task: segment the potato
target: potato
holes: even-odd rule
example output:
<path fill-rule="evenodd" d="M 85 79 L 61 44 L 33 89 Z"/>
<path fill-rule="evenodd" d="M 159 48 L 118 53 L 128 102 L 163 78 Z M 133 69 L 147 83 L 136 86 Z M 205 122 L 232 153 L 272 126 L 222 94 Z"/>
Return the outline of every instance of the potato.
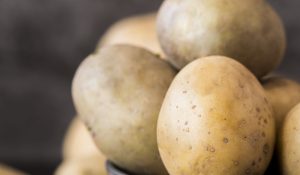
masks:
<path fill-rule="evenodd" d="M 280 77 L 276 76 L 275 77 L 271 77 L 264 80 L 263 81 L 263 86 L 266 92 L 268 98 L 273 107 L 274 111 L 274 115 L 276 123 L 276 127 L 278 131 L 282 125 L 284 119 L 287 114 L 294 106 L 300 102 L 300 85 L 296 82 L 295 81 Z"/>
<path fill-rule="evenodd" d="M 72 92 L 74 103 L 78 113 L 85 122 L 93 136 L 94 140 L 101 151 L 107 158 L 120 167 L 136 174 L 147 174 L 156 175 L 167 174 L 158 152 L 156 134 L 157 119 L 162 102 L 166 92 L 176 72 L 169 64 L 160 59 L 155 55 L 144 49 L 133 46 L 125 45 L 116 45 L 102 48 L 96 55 L 91 55 L 81 64 L 76 73 L 73 81 Z"/>
<path fill-rule="evenodd" d="M 120 44 L 129 44 L 142 47 L 148 49 L 154 53 L 158 54 L 161 56 L 165 56 L 159 44 L 158 39 L 156 33 L 156 13 L 150 13 L 148 14 L 144 14 L 126 18 L 121 20 L 117 22 L 108 29 L 100 41 L 96 49 L 96 51 L 100 50 L 103 46 L 107 45 Z"/>
<path fill-rule="evenodd" d="M 103 170 L 102 162 L 103 164 L 103 160 L 98 157 L 84 157 L 86 158 L 76 159 L 69 159 L 64 161 L 58 168 L 54 174 L 55 175 L 107 175 L 105 167 Z"/>
<path fill-rule="evenodd" d="M 230 58 L 218 56 L 209 57 L 198 59 L 182 69 L 174 79 L 165 97 L 159 116 L 157 130 L 159 151 L 163 161 L 168 171 L 172 175 L 231 175 L 252 174 L 259 175 L 264 173 L 270 161 L 273 152 L 275 133 L 275 127 L 272 108 L 267 99 L 264 90 L 256 78 L 244 66 Z"/>
<path fill-rule="evenodd" d="M 0 165 L 0 175 L 27 175 L 24 173 L 19 171 L 5 165 L 1 164 Z"/>
<path fill-rule="evenodd" d="M 286 45 L 286 41 L 284 29 L 281 21 L 266 0 L 189 0 L 185 1 L 171 0 L 165 0 L 159 12 L 157 26 L 157 31 L 160 43 L 170 62 L 177 68 L 182 68 L 191 61 L 197 58 L 213 55 L 224 55 L 235 59 L 242 63 L 252 71 L 259 78 L 268 73 L 279 65 L 283 57 Z"/>
<path fill-rule="evenodd" d="M 63 155 L 64 159 L 81 159 L 87 157 L 99 157 L 99 159 L 102 159 L 103 169 L 105 169 L 104 166 L 105 158 L 96 146 L 93 140 L 85 126 L 79 119 L 79 118 L 75 117 L 70 125 L 64 140 L 63 149 Z"/>
<path fill-rule="evenodd" d="M 280 146 L 279 145 L 280 158 L 282 173 L 285 175 L 299 175 L 300 173 L 300 121 L 300 103 L 292 109 L 288 114 L 284 121 L 279 140 Z"/>

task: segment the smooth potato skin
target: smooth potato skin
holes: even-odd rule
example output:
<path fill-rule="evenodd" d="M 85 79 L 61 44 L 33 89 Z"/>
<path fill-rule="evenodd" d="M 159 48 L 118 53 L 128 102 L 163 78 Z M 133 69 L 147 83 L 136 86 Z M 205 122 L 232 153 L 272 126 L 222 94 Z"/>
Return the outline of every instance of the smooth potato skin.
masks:
<path fill-rule="evenodd" d="M 266 1 L 262 0 L 192 0 L 185 1 L 181 0 L 166 0 L 160 8 L 157 23 L 157 31 L 160 43 L 170 62 L 179 69 L 183 67 L 194 59 L 212 55 L 224 55 L 236 59 L 247 67 L 259 78 L 268 73 L 279 65 L 283 57 L 286 45 L 286 41 L 284 29 L 281 20 Z"/>
<path fill-rule="evenodd" d="M 156 32 L 156 18 L 157 14 L 155 13 L 144 14 L 125 18 L 119 21 L 118 21 L 109 28 L 99 42 L 98 46 L 96 47 L 96 51 L 100 50 L 103 46 L 107 45 L 120 44 L 129 44 L 141 47 L 148 49 L 154 53 L 158 54 L 164 58 L 164 54 L 160 46 Z"/>
<path fill-rule="evenodd" d="M 266 92 L 268 98 L 273 107 L 275 120 L 276 122 L 276 130 L 279 131 L 281 126 L 282 126 L 284 119 L 290 110 L 296 105 L 300 102 L 300 85 L 295 81 L 286 78 L 275 76 L 276 77 L 271 77 L 263 80 L 263 86 Z"/>
<path fill-rule="evenodd" d="M 153 54 L 141 48 L 127 45 L 116 45 L 102 48 L 96 55 L 91 55 L 82 63 L 77 71 L 74 79 L 72 92 L 75 105 L 79 114 L 85 122 L 93 136 L 96 143 L 102 152 L 113 162 L 120 167 L 137 174 L 162 175 L 167 174 L 158 152 L 156 134 L 157 119 L 162 102 L 166 92 L 176 72 L 169 64 L 158 58 Z"/>
<path fill-rule="evenodd" d="M 175 175 L 235 175 L 250 174 L 259 175 L 263 174 L 267 167 L 271 158 L 273 150 L 275 134 L 275 128 L 272 109 L 267 100 L 266 96 L 262 87 L 257 80 L 244 66 L 233 60 L 225 57 L 217 56 L 198 59 L 188 65 L 177 74 L 168 91 L 162 106 L 159 117 L 157 133 L 159 150 L 164 163 L 170 174 Z"/>
<path fill-rule="evenodd" d="M 287 175 L 299 175 L 300 173 L 300 149 L 299 151 L 300 145 L 300 103 L 292 109 L 289 113 L 284 121 L 284 124 L 282 129 L 279 141 L 280 143 L 280 158 L 281 164 L 282 174 Z"/>

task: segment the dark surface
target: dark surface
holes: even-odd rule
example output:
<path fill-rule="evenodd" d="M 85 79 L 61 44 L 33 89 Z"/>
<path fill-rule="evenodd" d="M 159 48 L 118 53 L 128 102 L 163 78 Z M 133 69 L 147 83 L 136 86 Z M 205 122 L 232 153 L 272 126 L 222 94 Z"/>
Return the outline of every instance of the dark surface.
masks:
<path fill-rule="evenodd" d="M 0 162 L 4 162 L 24 170 L 32 174 L 52 174 L 54 169 L 60 161 L 60 150 L 63 137 L 69 122 L 75 113 L 71 99 L 70 90 L 72 77 L 78 65 L 88 54 L 92 52 L 99 38 L 110 24 L 120 18 L 133 14 L 151 11 L 159 7 L 160 0 L 0 0 L 0 130 Z M 273 0 L 272 3 L 282 16 L 287 30 L 288 44 L 287 53 L 284 61 L 278 71 L 292 78 L 300 80 L 299 58 L 300 54 L 300 10 L 300 1 L 293 1 Z"/>

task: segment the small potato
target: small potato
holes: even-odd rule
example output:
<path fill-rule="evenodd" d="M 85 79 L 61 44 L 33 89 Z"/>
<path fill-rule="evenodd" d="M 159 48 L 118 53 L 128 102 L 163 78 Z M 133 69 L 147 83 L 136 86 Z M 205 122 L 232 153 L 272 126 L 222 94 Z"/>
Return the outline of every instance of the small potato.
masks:
<path fill-rule="evenodd" d="M 273 107 L 277 130 L 278 132 L 283 123 L 283 121 L 287 114 L 294 106 L 300 102 L 300 85 L 295 81 L 284 78 L 278 77 L 279 76 L 275 77 L 271 77 L 264 80 L 263 81 L 263 86 L 266 92 L 268 98 Z"/>
<path fill-rule="evenodd" d="M 156 34 L 156 13 L 150 13 L 148 14 L 144 14 L 126 18 L 119 21 L 112 25 L 106 32 L 100 41 L 96 49 L 96 51 L 100 50 L 103 46 L 107 45 L 120 44 L 129 44 L 142 47 L 148 49 L 154 53 L 158 54 L 161 56 L 165 56 L 159 44 L 157 35 Z"/>
<path fill-rule="evenodd" d="M 212 56 L 199 59 L 189 64 L 179 72 L 173 81 L 165 97 L 159 116 L 157 130 L 159 151 L 163 161 L 168 171 L 172 175 L 242 175 L 246 174 L 259 175 L 263 175 L 272 157 L 275 138 L 275 127 L 272 108 L 267 99 L 263 88 L 253 74 L 242 65 L 236 61 L 227 57 L 217 56 Z"/>
<path fill-rule="evenodd" d="M 73 159 L 65 160 L 58 168 L 54 174 L 55 175 L 107 175 L 106 170 L 102 165 L 103 161 L 97 157 L 84 157 L 86 158 L 77 159 Z"/>
<path fill-rule="evenodd" d="M 5 165 L 1 164 L 0 165 L 0 175 L 27 175 L 24 173 L 19 171 Z"/>
<path fill-rule="evenodd" d="M 288 114 L 284 121 L 284 123 L 280 134 L 279 145 L 279 153 L 281 165 L 282 173 L 285 175 L 299 175 L 300 173 L 300 103 L 292 109 Z"/>
<path fill-rule="evenodd" d="M 197 58 L 214 55 L 224 55 L 235 59 L 243 64 L 259 78 L 260 78 L 272 71 L 278 66 L 283 58 L 286 46 L 286 38 L 283 24 L 277 13 L 273 9 L 266 0 L 165 0 L 162 5 L 159 11 L 157 21 L 157 31 L 159 40 L 162 48 L 166 54 L 168 59 L 176 68 L 180 69 L 190 62 Z"/>
<path fill-rule="evenodd" d="M 157 146 L 156 129 L 158 115 L 163 99 L 168 88 L 176 73 L 176 71 L 167 63 L 148 51 L 138 47 L 126 45 L 111 45 L 103 48 L 94 55 L 89 56 L 80 66 L 77 71 L 73 80 L 72 91 L 73 99 L 76 109 L 88 128 L 101 152 L 107 156 L 107 158 L 120 167 L 136 174 L 163 175 L 168 174 L 160 158 Z"/>

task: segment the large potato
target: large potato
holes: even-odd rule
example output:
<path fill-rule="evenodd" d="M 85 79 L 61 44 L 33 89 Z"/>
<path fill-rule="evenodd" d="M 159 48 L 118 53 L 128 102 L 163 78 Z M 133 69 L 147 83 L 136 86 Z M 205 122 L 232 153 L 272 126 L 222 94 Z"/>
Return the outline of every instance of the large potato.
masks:
<path fill-rule="evenodd" d="M 295 81 L 284 78 L 278 77 L 271 77 L 264 80 L 263 81 L 263 86 L 266 92 L 268 98 L 273 107 L 274 111 L 274 115 L 276 123 L 277 130 L 279 130 L 282 125 L 284 119 L 287 114 L 294 106 L 300 102 L 300 85 L 296 82 Z"/>
<path fill-rule="evenodd" d="M 103 46 L 107 45 L 118 44 L 129 44 L 146 48 L 153 52 L 162 56 L 164 55 L 160 46 L 158 40 L 156 33 L 156 13 L 152 13 L 148 14 L 144 14 L 126 18 L 121 20 L 117 22 L 108 29 L 100 41 L 96 49 L 96 50 L 100 50 Z"/>
<path fill-rule="evenodd" d="M 264 90 L 256 78 L 243 66 L 239 63 L 226 57 L 215 56 L 198 59 L 186 66 L 174 79 L 167 93 L 161 109 L 158 121 L 158 145 L 161 156 L 166 167 L 170 174 L 175 175 L 240 175 L 244 174 L 263 175 L 271 159 L 274 145 L 275 131 L 275 127 L 272 108 L 267 99 Z"/>
<path fill-rule="evenodd" d="M 156 175 L 167 174 L 158 152 L 156 134 L 156 127 L 159 111 L 166 92 L 172 80 L 176 73 L 170 65 L 144 49 L 127 45 L 116 45 L 102 48 L 96 55 L 89 56 L 80 66 L 77 71 L 73 81 L 72 91 L 74 103 L 79 114 L 85 122 L 93 136 L 96 143 L 102 152 L 113 162 L 118 166 L 137 174 L 145 174 Z"/>
<path fill-rule="evenodd" d="M 280 144 L 279 148 L 280 156 L 281 168 L 284 175 L 299 175 L 300 173 L 300 120 L 300 103 L 292 109 L 287 116 L 284 121 L 284 123 L 283 127 L 281 131 L 279 142 Z"/>
<path fill-rule="evenodd" d="M 284 30 L 282 23 L 267 1 L 263 0 L 165 0 L 159 12 L 157 27 L 158 34 L 161 45 L 166 54 L 168 59 L 178 68 L 182 68 L 191 61 L 197 58 L 212 55 L 224 55 L 235 59 L 242 63 L 247 67 L 258 77 L 265 75 L 279 65 L 283 57 L 285 49 L 286 41 Z"/>

